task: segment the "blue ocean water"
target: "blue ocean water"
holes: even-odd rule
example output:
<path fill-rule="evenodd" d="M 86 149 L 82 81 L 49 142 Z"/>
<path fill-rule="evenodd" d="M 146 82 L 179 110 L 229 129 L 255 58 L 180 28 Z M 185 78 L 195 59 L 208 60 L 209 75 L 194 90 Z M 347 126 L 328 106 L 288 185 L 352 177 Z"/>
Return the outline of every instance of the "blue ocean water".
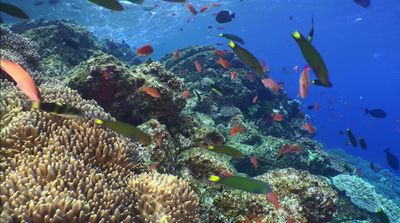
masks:
<path fill-rule="evenodd" d="M 150 42 L 155 49 L 154 58 L 158 59 L 173 50 L 191 45 L 203 45 L 224 42 L 217 34 L 221 32 L 239 35 L 248 42 L 244 45 L 260 59 L 265 60 L 270 68 L 270 77 L 285 84 L 284 90 L 293 98 L 297 98 L 298 90 L 298 79 L 305 62 L 291 34 L 295 29 L 306 35 L 310 28 L 312 13 L 315 20 L 315 33 L 313 43 L 325 60 L 328 67 L 333 88 L 311 87 L 309 97 L 305 100 L 299 99 L 303 105 L 303 109 L 310 117 L 310 122 L 317 127 L 316 139 L 323 143 L 326 149 L 342 148 L 348 153 L 376 163 L 389 169 L 383 149 L 391 146 L 391 152 L 400 158 L 400 71 L 399 67 L 400 63 L 400 2 L 396 0 L 374 0 L 368 9 L 361 7 L 350 0 L 321 1 L 303 0 L 242 0 L 221 1 L 191 0 L 192 5 L 198 9 L 213 2 L 221 3 L 221 7 L 210 8 L 206 13 L 193 16 L 182 4 L 159 1 L 145 1 L 145 5 L 160 5 L 149 11 L 143 11 L 143 5 L 123 4 L 128 8 L 124 11 L 117 13 L 96 6 L 86 1 L 76 0 L 62 0 L 57 4 L 45 4 L 34 8 L 33 1 L 18 0 L 12 1 L 6 1 L 23 8 L 33 19 L 71 19 L 89 28 L 99 39 L 110 37 L 118 41 L 123 40 L 134 48 Z M 364 137 L 369 148 L 364 152 L 360 147 L 354 148 L 349 145 L 346 135 L 339 135 L 338 131 L 351 128 L 355 135 Z M 236 18 L 231 22 L 223 25 L 216 22 L 213 14 L 223 9 L 227 9 L 236 13 Z M 363 113 L 365 108 L 382 108 L 389 114 L 386 119 L 376 119 Z M 306 106 L 317 102 L 320 107 L 320 112 L 306 110 Z M 301 68 L 297 73 L 292 70 L 295 64 Z M 16 20 L 5 15 L 4 19 L 11 22 Z M 207 26 L 212 26 L 211 33 Z"/>

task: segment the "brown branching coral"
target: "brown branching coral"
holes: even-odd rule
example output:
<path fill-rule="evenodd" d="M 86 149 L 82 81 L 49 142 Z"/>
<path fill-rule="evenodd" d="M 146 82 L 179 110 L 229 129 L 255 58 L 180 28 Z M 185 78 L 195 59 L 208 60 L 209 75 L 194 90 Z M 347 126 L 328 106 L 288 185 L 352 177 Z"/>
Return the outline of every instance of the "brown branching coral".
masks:
<path fill-rule="evenodd" d="M 1 104 L 3 124 L 0 133 L 0 197 L 2 210 L 0 216 L 1 222 L 135 222 L 142 219 L 135 208 L 138 199 L 134 195 L 138 192 L 129 185 L 135 177 L 134 173 L 141 172 L 144 168 L 142 160 L 142 147 L 121 136 L 94 123 L 92 119 L 67 119 L 37 110 L 24 111 L 20 106 L 24 101 L 17 88 L 7 81 L 1 81 L 2 86 L 6 86 L 9 93 Z M 60 99 L 81 109 L 86 107 L 85 116 L 90 117 L 99 113 L 103 117 L 108 117 L 98 106 L 80 98 L 76 91 L 50 84 L 41 86 L 43 98 L 50 101 Z M 197 210 L 192 205 L 196 204 L 197 199 L 183 181 L 175 180 L 173 200 L 181 205 L 172 209 L 173 217 L 178 222 L 188 222 L 180 219 L 191 219 L 182 211 L 190 207 L 190 210 Z M 160 200 L 162 207 L 168 207 L 170 200 Z M 14 95 L 17 104 L 12 102 L 8 95 Z M 161 179 L 165 179 L 164 175 L 158 175 Z M 172 183 L 168 180 L 160 182 Z M 188 199 L 193 199 L 191 204 Z"/>
<path fill-rule="evenodd" d="M 189 223 L 198 221 L 198 198 L 190 188 L 187 182 L 179 179 L 172 175 L 164 175 L 154 172 L 149 174 L 145 173 L 133 178 L 130 183 L 131 190 L 135 191 L 134 196 L 135 200 L 137 200 L 136 208 L 139 214 L 138 218 L 136 222 L 163 223 L 169 222 L 180 223 Z"/>
<path fill-rule="evenodd" d="M 35 70 L 39 65 L 40 58 L 37 52 L 37 45 L 30 41 L 26 38 L 12 32 L 8 28 L 0 27 L 0 35 L 1 57 L 14 61 L 18 63 L 26 69 L 31 72 Z"/>

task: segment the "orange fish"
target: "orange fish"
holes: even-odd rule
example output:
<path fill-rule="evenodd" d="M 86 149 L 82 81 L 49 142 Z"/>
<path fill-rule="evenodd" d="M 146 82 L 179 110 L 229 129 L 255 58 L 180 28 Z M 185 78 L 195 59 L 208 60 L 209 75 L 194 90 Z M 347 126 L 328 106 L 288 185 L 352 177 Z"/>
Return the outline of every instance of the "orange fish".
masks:
<path fill-rule="evenodd" d="M 266 78 L 261 80 L 265 87 L 277 93 L 278 93 L 281 88 L 273 79 L 269 78 Z"/>
<path fill-rule="evenodd" d="M 294 219 L 289 217 L 286 221 L 286 223 L 295 223 L 295 220 Z"/>
<path fill-rule="evenodd" d="M 308 70 L 311 68 L 307 67 L 306 66 L 301 74 L 299 81 L 299 94 L 304 100 L 307 96 L 309 91 L 309 79 Z"/>
<path fill-rule="evenodd" d="M 268 192 L 270 193 L 267 193 L 267 197 L 268 201 L 272 203 L 274 205 L 275 209 L 277 209 L 281 208 L 281 204 L 280 206 L 279 201 L 277 194 L 276 196 L 276 193 L 272 192 Z"/>
<path fill-rule="evenodd" d="M 284 154 L 289 153 L 293 154 L 296 153 L 302 152 L 305 150 L 299 146 L 295 144 L 293 145 L 285 144 L 281 149 L 276 158 L 276 160 L 280 159 Z"/>
<path fill-rule="evenodd" d="M 283 115 L 281 114 L 274 114 L 273 118 L 275 122 L 276 121 L 279 122 L 283 121 Z"/>
<path fill-rule="evenodd" d="M 153 53 L 153 49 L 151 45 L 149 44 L 147 44 L 141 47 L 137 48 L 136 52 L 137 56 L 147 56 Z"/>
<path fill-rule="evenodd" d="M 231 79 L 236 79 L 238 74 L 236 73 L 238 72 L 231 72 Z"/>
<path fill-rule="evenodd" d="M 189 90 L 186 90 L 182 92 L 182 97 L 186 99 L 188 99 L 190 97 L 190 93 Z"/>
<path fill-rule="evenodd" d="M 252 165 L 254 168 L 255 169 L 259 168 L 258 167 L 258 162 L 256 157 L 255 156 L 251 156 L 250 159 L 250 161 Z"/>
<path fill-rule="evenodd" d="M 207 7 L 209 6 L 203 6 L 199 11 L 202 13 L 206 12 L 209 8 Z"/>
<path fill-rule="evenodd" d="M 315 101 L 314 107 L 316 112 L 319 112 L 319 104 L 316 102 Z"/>
<path fill-rule="evenodd" d="M 217 61 L 217 63 L 221 65 L 223 68 L 228 69 L 230 68 L 230 64 L 229 61 L 226 60 L 222 58 L 219 58 Z"/>
<path fill-rule="evenodd" d="M 246 130 L 246 129 L 240 126 L 235 126 L 237 127 L 232 127 L 230 130 L 230 137 L 234 137 L 237 133 L 245 132 Z"/>
<path fill-rule="evenodd" d="M 196 10 L 192 5 L 193 4 L 187 3 L 186 5 L 187 9 L 191 12 L 192 15 L 197 15 L 197 11 Z"/>
<path fill-rule="evenodd" d="M 158 161 L 154 162 L 150 165 L 150 170 L 156 170 L 160 162 L 156 162 Z"/>
<path fill-rule="evenodd" d="M 179 58 L 179 50 L 175 50 L 173 53 L 173 56 L 174 60 L 180 59 Z"/>
<path fill-rule="evenodd" d="M 316 130 L 314 126 L 310 123 L 306 123 L 305 125 L 304 123 L 303 129 L 307 131 L 311 134 L 316 132 Z"/>
<path fill-rule="evenodd" d="M 219 3 L 212 3 L 211 6 L 216 7 L 220 7 L 222 5 Z"/>
<path fill-rule="evenodd" d="M 214 52 L 215 54 L 222 57 L 225 56 L 225 52 L 223 50 L 215 49 Z"/>
<path fill-rule="evenodd" d="M 196 60 L 195 62 L 194 60 L 194 64 L 198 73 L 201 73 L 203 69 L 202 65 Z"/>
<path fill-rule="evenodd" d="M 257 94 L 255 97 L 254 95 L 254 99 L 253 97 L 252 101 L 254 104 L 257 102 L 258 98 Z"/>
<path fill-rule="evenodd" d="M 143 91 L 149 95 L 155 98 L 160 98 L 160 94 L 158 90 L 156 88 L 148 87 L 143 87 L 142 90 Z"/>
<path fill-rule="evenodd" d="M 2 70 L 6 73 L 16 82 L 19 89 L 33 101 L 39 101 L 41 100 L 41 96 L 38 88 L 33 80 L 27 71 L 24 69 L 18 64 L 12 61 L 5 59 L 1 58 L 0 64 L 1 70 Z"/>

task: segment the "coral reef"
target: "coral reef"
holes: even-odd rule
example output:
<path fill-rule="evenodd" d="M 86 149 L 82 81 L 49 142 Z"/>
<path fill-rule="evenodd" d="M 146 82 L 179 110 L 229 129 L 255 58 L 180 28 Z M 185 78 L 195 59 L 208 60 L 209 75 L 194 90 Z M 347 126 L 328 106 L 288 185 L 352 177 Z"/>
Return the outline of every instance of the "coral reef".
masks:
<path fill-rule="evenodd" d="M 170 222 L 181 223 L 198 222 L 198 196 L 192 192 L 188 183 L 172 175 L 164 175 L 153 172 L 149 174 L 145 173 L 135 177 L 129 182 L 129 186 L 134 192 L 134 198 L 137 202 L 135 208 L 140 217 L 134 222 Z"/>
<path fill-rule="evenodd" d="M 169 73 L 163 69 L 159 63 L 144 64 L 134 69 L 122 63 L 114 57 L 98 51 L 88 60 L 82 63 L 71 70 L 65 80 L 66 84 L 80 93 L 83 98 L 96 100 L 104 109 L 119 120 L 127 121 L 134 124 L 140 124 L 153 118 L 158 118 L 159 120 L 170 121 L 176 117 L 185 105 L 185 101 L 182 97 L 179 90 L 183 84 L 179 78 L 175 78 Z M 161 98 L 154 98 L 142 91 L 142 87 L 152 87 L 157 89 L 160 93 Z"/>
<path fill-rule="evenodd" d="M 40 58 L 38 52 L 38 46 L 34 43 L 23 37 L 17 34 L 12 32 L 8 29 L 4 27 L 0 27 L 0 37 L 1 53 L 1 57 L 11 60 L 16 62 L 30 72 L 32 72 L 39 68 L 39 64 Z"/>
<path fill-rule="evenodd" d="M 160 188 L 160 194 L 159 205 L 166 207 L 176 205 L 170 211 L 171 218 L 178 222 L 189 222 L 196 218 L 197 199 L 185 182 L 174 177 L 161 175 L 153 176 L 139 176 L 139 184 L 134 184 L 136 177 L 133 173 L 145 170 L 141 157 L 145 154 L 143 147 L 97 125 L 92 120 L 60 118 L 48 113 L 35 110 L 23 111 L 21 106 L 23 98 L 11 100 L 10 96 L 14 97 L 20 95 L 17 88 L 7 81 L 1 81 L 2 89 L 15 94 L 6 94 L 7 98 L 2 101 L 1 108 L 2 120 L 0 152 L 1 182 L 1 199 L 3 208 L 0 219 L 7 221 L 26 221 L 41 222 L 45 221 L 114 222 L 136 222 L 137 219 L 144 222 L 158 213 L 138 213 L 135 204 L 145 202 L 136 195 L 147 192 L 141 184 L 154 185 L 155 178 L 162 179 L 160 182 L 170 185 L 175 202 L 171 204 L 166 194 Z M 52 101 L 58 99 L 84 110 L 87 117 L 109 117 L 103 110 L 94 103 L 81 99 L 76 91 L 71 90 L 62 85 L 56 86 L 45 84 L 40 87 L 44 101 Z"/>
<path fill-rule="evenodd" d="M 340 191 L 344 191 L 348 197 L 350 197 L 352 203 L 358 207 L 364 210 L 374 213 L 381 207 L 388 216 L 391 221 L 396 222 L 400 217 L 400 208 L 395 203 L 390 200 L 385 198 L 381 195 L 376 193 L 374 187 L 370 184 L 360 178 L 356 176 L 346 174 L 342 174 L 336 176 L 332 178 L 332 182 Z"/>
<path fill-rule="evenodd" d="M 302 135 L 308 135 L 301 129 L 305 122 L 305 116 L 300 111 L 299 102 L 289 99 L 285 93 L 281 91 L 277 94 L 264 87 L 260 80 L 237 59 L 232 52 L 225 51 L 223 58 L 230 62 L 230 68 L 226 69 L 216 62 L 221 56 L 216 55 L 214 46 L 191 46 L 180 50 L 180 58 L 174 59 L 172 54 L 168 54 L 160 60 L 168 70 L 183 78 L 187 83 L 189 89 L 195 89 L 201 93 L 201 100 L 197 101 L 191 105 L 191 110 L 209 114 L 215 120 L 217 124 L 225 124 L 227 112 L 225 108 L 229 107 L 234 108 L 236 114 L 241 111 L 246 114 L 246 118 L 256 123 L 260 131 L 265 134 L 280 137 L 295 139 Z M 284 117 L 284 121 L 279 123 L 273 121 L 272 117 L 274 113 L 281 113 Z M 194 61 L 199 62 L 203 68 L 200 76 L 194 66 Z M 223 96 L 219 96 L 212 91 L 210 85 L 219 89 Z M 231 72 L 237 73 L 237 78 L 231 79 Z M 258 99 L 254 104 L 252 101 L 256 95 Z M 247 115 L 247 111 L 252 111 L 252 115 Z"/>
<path fill-rule="evenodd" d="M 42 63 L 48 67 L 52 67 L 56 73 L 60 74 L 64 73 L 81 62 L 89 58 L 96 50 L 100 50 L 101 48 L 93 34 L 83 27 L 73 22 L 56 20 L 48 21 L 43 21 L 39 20 L 38 22 L 19 25 L 10 28 L 15 31 L 35 42 L 38 45 L 39 53 L 42 57 Z"/>

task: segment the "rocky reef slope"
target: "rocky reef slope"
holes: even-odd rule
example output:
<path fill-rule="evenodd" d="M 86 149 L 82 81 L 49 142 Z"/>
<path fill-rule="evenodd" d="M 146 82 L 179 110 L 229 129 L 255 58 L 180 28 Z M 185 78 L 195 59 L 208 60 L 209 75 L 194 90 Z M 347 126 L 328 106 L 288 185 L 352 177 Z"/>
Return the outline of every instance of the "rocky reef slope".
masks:
<path fill-rule="evenodd" d="M 0 74 L 1 99 L 0 108 L 0 178 L 1 222 L 247 222 L 286 222 L 289 218 L 299 222 L 335 222 L 346 219 L 375 221 L 376 217 L 371 211 L 358 207 L 344 186 L 337 182 L 352 172 L 341 167 L 340 160 L 325 152 L 321 144 L 309 138 L 311 134 L 302 128 L 308 119 L 300 110 L 298 102 L 289 98 L 284 91 L 273 92 L 264 87 L 260 81 L 228 51 L 222 56 L 216 55 L 214 46 L 194 46 L 181 49 L 179 59 L 168 53 L 159 63 L 149 60 L 138 65 L 136 56 L 127 56 L 130 51 L 124 43 L 115 43 L 110 40 L 100 42 L 83 27 L 64 21 L 51 21 L 29 24 L 24 23 L 8 28 L 1 28 L 1 57 L 15 61 L 29 71 L 40 88 L 44 102 L 58 102 L 71 105 L 85 112 L 81 119 L 69 119 L 31 108 L 26 97 L 4 73 Z M 281 208 L 275 208 L 264 195 L 252 194 L 211 183 L 206 179 L 211 175 L 221 175 L 225 173 L 254 177 L 269 183 L 279 198 Z M 94 118 L 119 120 L 135 125 L 152 137 L 151 144 L 144 145 L 97 125 Z M 240 150 L 245 156 L 239 159 L 209 151 L 206 146 L 228 144 Z M 284 155 L 277 160 L 278 153 L 285 144 L 296 144 L 302 148 L 302 152 Z M 393 203 L 387 203 L 386 209 L 393 219 L 398 207 Z M 145 92 L 145 88 L 156 88 L 161 96 L 155 98 Z M 230 62 L 230 68 L 224 68 L 216 62 L 220 56 Z M 232 136 L 229 129 L 240 125 L 244 131 Z M 272 120 L 275 113 L 283 114 L 283 121 L 279 122 Z M 194 60 L 203 66 L 202 72 L 195 69 Z M 257 169 L 251 163 L 249 157 L 257 157 Z M 237 73 L 237 78 L 230 77 L 233 72 Z M 218 88 L 218 95 L 212 88 Z M 259 99 L 253 103 L 255 95 Z"/>

